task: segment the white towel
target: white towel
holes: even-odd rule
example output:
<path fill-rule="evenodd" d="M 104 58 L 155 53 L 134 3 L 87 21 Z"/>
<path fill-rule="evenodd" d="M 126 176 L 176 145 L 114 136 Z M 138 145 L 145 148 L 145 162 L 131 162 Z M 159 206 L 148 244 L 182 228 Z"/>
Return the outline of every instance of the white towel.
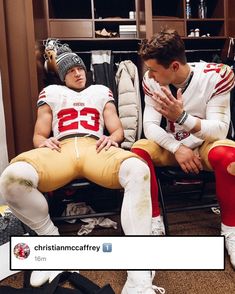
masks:
<path fill-rule="evenodd" d="M 100 217 L 96 218 L 86 218 L 80 219 L 84 222 L 88 224 L 82 225 L 78 232 L 76 233 L 79 235 L 86 235 L 90 233 L 97 226 L 99 226 L 107 228 L 112 228 L 117 229 L 117 222 L 111 220 L 111 219 L 103 217 Z M 63 216 L 83 215 L 84 214 L 95 213 L 95 211 L 88 205 L 84 202 L 79 202 L 81 203 L 72 203 L 68 204 L 62 215 Z M 72 219 L 74 220 L 69 220 L 68 222 L 72 223 L 76 222 L 76 219 Z"/>

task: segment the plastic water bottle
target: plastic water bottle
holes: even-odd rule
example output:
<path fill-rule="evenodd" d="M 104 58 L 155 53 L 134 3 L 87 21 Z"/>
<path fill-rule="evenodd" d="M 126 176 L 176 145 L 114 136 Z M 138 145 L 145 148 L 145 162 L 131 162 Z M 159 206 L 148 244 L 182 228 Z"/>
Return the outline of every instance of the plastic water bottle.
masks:
<path fill-rule="evenodd" d="M 190 0 L 186 0 L 186 18 L 188 19 L 192 17 L 191 7 Z"/>
<path fill-rule="evenodd" d="M 206 0 L 200 0 L 198 8 L 198 17 L 202 19 L 206 18 L 207 16 L 207 7 L 205 1 Z"/>

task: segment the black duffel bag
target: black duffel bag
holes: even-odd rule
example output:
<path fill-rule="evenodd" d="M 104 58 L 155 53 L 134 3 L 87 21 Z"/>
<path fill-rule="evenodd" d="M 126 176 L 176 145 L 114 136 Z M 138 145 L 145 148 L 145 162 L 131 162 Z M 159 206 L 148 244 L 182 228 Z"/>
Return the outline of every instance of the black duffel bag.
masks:
<path fill-rule="evenodd" d="M 102 288 L 87 278 L 76 272 L 73 273 L 69 272 L 64 272 L 56 276 L 51 283 L 47 283 L 40 287 L 36 288 L 29 286 L 29 279 L 31 272 L 26 272 L 26 279 L 25 281 L 26 287 L 21 289 L 8 286 L 0 286 L 0 293 L 3 294 L 115 294 L 115 293 L 109 283 Z M 75 289 L 65 288 L 60 285 L 65 282 L 68 281 L 72 284 Z"/>
<path fill-rule="evenodd" d="M 20 220 L 15 217 L 11 212 L 6 212 L 2 215 L 0 215 L 0 246 L 10 241 L 10 237 L 14 235 L 15 236 L 21 236 L 25 233 L 25 229 L 22 224 Z"/>

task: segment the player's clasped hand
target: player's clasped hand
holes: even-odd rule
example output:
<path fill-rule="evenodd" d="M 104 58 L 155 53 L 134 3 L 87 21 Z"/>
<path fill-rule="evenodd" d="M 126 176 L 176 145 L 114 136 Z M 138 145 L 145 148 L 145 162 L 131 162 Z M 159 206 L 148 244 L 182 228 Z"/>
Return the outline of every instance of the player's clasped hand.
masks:
<path fill-rule="evenodd" d="M 112 146 L 118 147 L 118 143 L 113 140 L 108 136 L 103 135 L 97 142 L 96 145 L 97 154 L 98 153 L 103 149 L 105 148 L 106 151 Z"/>
<path fill-rule="evenodd" d="M 58 141 L 55 137 L 51 137 L 47 139 L 40 145 L 39 144 L 39 148 L 42 147 L 47 147 L 53 150 L 55 150 L 59 152 L 61 151 L 60 142 L 61 141 Z"/>
<path fill-rule="evenodd" d="M 183 145 L 181 145 L 177 151 L 175 153 L 175 157 L 180 166 L 185 173 L 194 173 L 198 174 L 203 168 L 201 161 L 201 159 L 198 153 L 192 150 L 188 147 Z"/>

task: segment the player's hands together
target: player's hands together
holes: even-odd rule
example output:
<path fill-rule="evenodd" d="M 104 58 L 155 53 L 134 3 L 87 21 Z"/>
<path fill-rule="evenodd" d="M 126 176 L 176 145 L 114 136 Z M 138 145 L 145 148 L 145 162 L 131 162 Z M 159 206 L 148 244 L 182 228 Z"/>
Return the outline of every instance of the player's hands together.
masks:
<path fill-rule="evenodd" d="M 168 88 L 162 86 L 161 88 L 162 92 L 158 91 L 155 91 L 152 98 L 156 103 L 157 104 L 153 107 L 166 118 L 171 121 L 174 122 L 179 118 L 183 111 L 183 100 L 182 93 L 181 89 L 178 89 L 177 93 L 177 97 L 174 97 Z"/>
<path fill-rule="evenodd" d="M 107 150 L 106 151 L 112 146 L 118 147 L 118 143 L 113 140 L 112 139 L 110 136 L 106 136 L 104 135 L 97 141 L 96 146 L 97 153 L 98 153 L 103 149 Z"/>
<path fill-rule="evenodd" d="M 185 173 L 194 173 L 198 174 L 203 168 L 199 154 L 198 154 L 192 150 L 188 147 L 183 145 L 181 145 L 178 150 L 174 153 L 176 159 L 182 169 Z"/>
<path fill-rule="evenodd" d="M 60 141 L 58 141 L 55 137 L 51 137 L 42 142 L 39 146 L 39 148 L 43 147 L 47 147 L 53 150 L 55 150 L 59 152 L 61 151 Z"/>

